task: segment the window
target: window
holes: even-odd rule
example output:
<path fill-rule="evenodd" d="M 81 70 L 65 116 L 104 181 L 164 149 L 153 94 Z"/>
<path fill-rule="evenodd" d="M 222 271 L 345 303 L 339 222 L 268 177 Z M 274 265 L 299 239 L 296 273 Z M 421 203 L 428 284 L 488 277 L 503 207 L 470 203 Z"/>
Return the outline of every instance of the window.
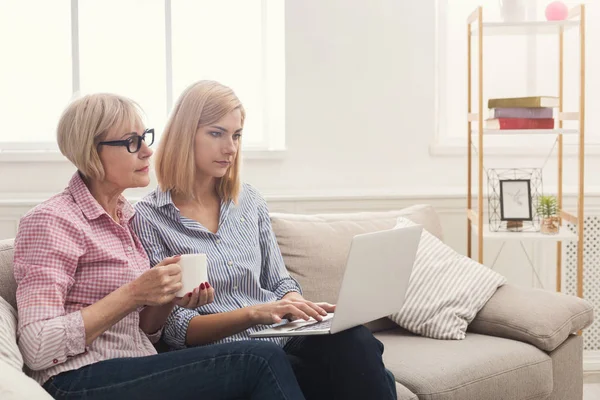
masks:
<path fill-rule="evenodd" d="M 0 42 L 2 43 L 3 55 L 0 65 L 0 113 L 3 123 L 0 138 L 1 142 L 18 141 L 29 143 L 36 141 L 52 141 L 59 114 L 72 95 L 71 41 L 70 2 L 66 0 L 54 1 L 35 1 L 36 12 L 31 12 L 32 1 L 4 1 L 0 1 Z"/>
<path fill-rule="evenodd" d="M 244 140 L 244 148 L 261 150 L 282 149 L 284 140 L 285 82 L 284 38 L 284 2 L 277 0 L 116 0 L 89 1 L 71 0 L 29 0 L 19 1 L 1 0 L 0 5 L 0 36 L 4 51 L 3 61 L 0 65 L 0 106 L 4 126 L 0 134 L 0 151 L 56 151 L 55 128 L 63 109 L 75 95 L 97 92 L 114 92 L 130 97 L 139 103 L 144 110 L 148 125 L 160 132 L 177 97 L 189 84 L 202 79 L 215 79 L 233 88 L 247 109 Z"/>
<path fill-rule="evenodd" d="M 498 22 L 502 20 L 498 2 L 483 2 L 479 0 L 437 0 L 437 53 L 438 59 L 437 94 L 438 127 L 432 149 L 433 154 L 464 154 L 466 144 L 467 124 L 467 16 L 482 4 L 484 22 Z M 484 119 L 488 114 L 486 107 L 488 97 L 510 97 L 536 95 L 558 95 L 558 38 L 552 35 L 544 36 L 484 36 Z M 565 32 L 565 62 L 564 67 L 565 111 L 578 111 L 579 75 L 579 33 L 576 28 Z M 586 49 L 586 88 L 597 87 L 600 83 L 593 72 L 600 67 L 600 55 L 591 52 L 598 44 L 595 38 L 600 37 L 599 26 L 592 22 L 600 17 L 600 3 L 588 0 L 568 0 L 564 3 L 570 8 L 582 3 L 586 4 Z M 488 148 L 498 148 L 530 146 L 535 142 L 537 147 L 544 149 L 544 144 L 552 144 L 554 137 L 537 138 L 512 136 L 508 140 L 503 137 L 487 137 L 485 143 Z M 586 143 L 599 142 L 600 117 L 588 112 L 586 116 Z M 534 0 L 528 3 L 528 20 L 545 20 L 544 12 L 548 1 Z M 473 107 L 476 107 L 477 91 L 477 61 L 478 57 L 477 40 L 472 40 L 472 57 Z M 600 107 L 600 97 L 588 88 L 586 96 L 586 110 Z M 577 143 L 565 135 L 565 145 Z"/>

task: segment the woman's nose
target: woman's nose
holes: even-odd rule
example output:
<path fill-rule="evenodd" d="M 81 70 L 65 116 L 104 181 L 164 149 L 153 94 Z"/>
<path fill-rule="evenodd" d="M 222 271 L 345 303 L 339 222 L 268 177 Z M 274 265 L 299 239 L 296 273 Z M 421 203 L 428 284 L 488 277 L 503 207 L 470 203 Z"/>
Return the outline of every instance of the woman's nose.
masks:
<path fill-rule="evenodd" d="M 141 146 L 140 150 L 140 154 L 142 158 L 146 158 L 150 157 L 153 153 L 153 151 L 143 140 Z"/>
<path fill-rule="evenodd" d="M 231 139 L 228 139 L 225 145 L 225 151 L 227 154 L 231 154 L 236 152 L 237 148 L 237 146 L 233 139 L 229 138 Z"/>

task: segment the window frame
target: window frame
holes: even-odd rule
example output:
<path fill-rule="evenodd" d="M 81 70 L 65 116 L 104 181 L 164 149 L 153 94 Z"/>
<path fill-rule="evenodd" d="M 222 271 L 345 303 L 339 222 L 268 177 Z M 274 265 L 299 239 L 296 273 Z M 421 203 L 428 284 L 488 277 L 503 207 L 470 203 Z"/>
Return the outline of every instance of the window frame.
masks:
<path fill-rule="evenodd" d="M 263 140 L 243 146 L 244 159 L 281 159 L 286 152 L 285 127 L 285 2 L 278 0 L 261 0 L 262 32 L 262 57 L 263 109 Z M 56 142 L 40 141 L 24 142 L 12 141 L 10 142 L 0 142 L 0 162 L 63 162 L 68 160 L 60 153 Z M 165 76 L 166 98 L 166 116 L 171 111 L 174 102 L 173 87 L 171 16 L 172 0 L 163 0 L 165 9 L 165 48 L 166 70 Z M 71 87 L 73 95 L 80 91 L 79 26 L 79 0 L 71 0 L 71 30 L 72 78 Z"/>

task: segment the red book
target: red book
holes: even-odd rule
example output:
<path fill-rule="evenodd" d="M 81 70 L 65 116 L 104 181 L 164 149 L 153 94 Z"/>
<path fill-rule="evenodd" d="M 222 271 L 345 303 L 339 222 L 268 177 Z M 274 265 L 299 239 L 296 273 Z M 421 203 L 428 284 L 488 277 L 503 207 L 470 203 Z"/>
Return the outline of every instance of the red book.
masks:
<path fill-rule="evenodd" d="M 554 119 L 550 118 L 533 119 L 531 118 L 496 118 L 494 119 L 487 119 L 485 127 L 487 129 L 505 130 L 518 129 L 554 129 Z"/>

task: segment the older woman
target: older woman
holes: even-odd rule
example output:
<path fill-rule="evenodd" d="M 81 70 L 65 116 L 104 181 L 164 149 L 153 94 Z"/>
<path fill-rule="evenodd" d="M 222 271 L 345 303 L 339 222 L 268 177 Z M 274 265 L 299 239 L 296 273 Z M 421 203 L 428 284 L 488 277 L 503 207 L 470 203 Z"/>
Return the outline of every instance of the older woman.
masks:
<path fill-rule="evenodd" d="M 163 399 L 169 397 L 179 399 L 304 399 L 284 352 L 274 344 L 251 341 L 157 354 L 152 343 L 159 339 L 166 319 L 175 305 L 189 310 L 213 301 L 215 290 L 203 284 L 180 299 L 175 294 L 182 286 L 178 256 L 162 259 L 153 269 L 140 242 L 129 226 L 134 210 L 121 194 L 125 189 L 149 185 L 148 168 L 154 134 L 153 129 L 144 129 L 137 105 L 128 99 L 110 94 L 96 94 L 81 98 L 70 105 L 60 119 L 57 133 L 60 150 L 78 169 L 65 190 L 36 207 L 22 218 L 16 239 L 14 260 L 19 318 L 18 339 L 26 364 L 33 372 L 33 376 L 53 397 L 73 399 Z"/>
<path fill-rule="evenodd" d="M 208 254 L 208 274 L 210 283 L 219 295 L 213 303 L 194 308 L 177 307 L 167 322 L 165 341 L 174 348 L 181 349 L 209 344 L 247 340 L 250 333 L 287 318 L 318 319 L 335 309 L 333 305 L 308 301 L 302 297 L 300 286 L 287 272 L 271 225 L 266 201 L 253 186 L 240 183 L 240 154 L 245 114 L 243 106 L 232 90 L 216 82 L 200 81 L 187 88 L 180 97 L 167 124 L 156 158 L 156 171 L 160 186 L 136 205 L 137 212 L 133 225 L 151 259 L 155 261 L 174 254 L 203 253 Z M 269 339 L 283 348 L 288 355 L 305 396 L 310 399 L 396 399 L 394 378 L 385 368 L 382 360 L 383 346 L 365 327 L 357 327 L 334 335 Z"/>

